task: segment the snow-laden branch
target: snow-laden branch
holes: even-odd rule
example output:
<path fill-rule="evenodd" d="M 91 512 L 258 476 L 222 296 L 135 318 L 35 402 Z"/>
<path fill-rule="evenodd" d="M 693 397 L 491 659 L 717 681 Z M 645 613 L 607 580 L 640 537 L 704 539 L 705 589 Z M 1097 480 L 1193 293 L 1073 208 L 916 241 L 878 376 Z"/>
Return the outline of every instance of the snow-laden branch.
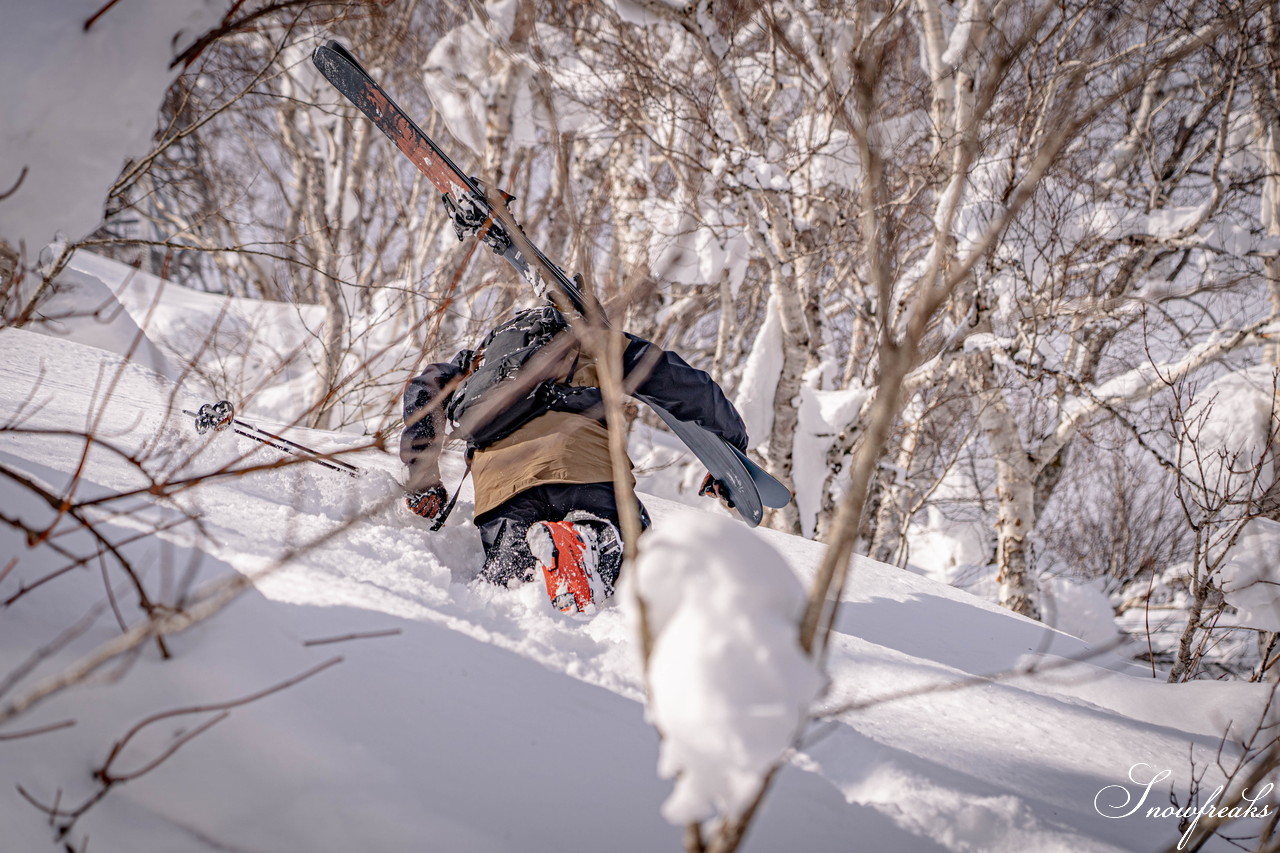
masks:
<path fill-rule="evenodd" d="M 1150 362 L 1112 378 L 1088 395 L 1074 398 L 1064 405 L 1061 418 L 1053 432 L 1035 452 L 1036 466 L 1042 466 L 1055 457 L 1062 449 L 1091 418 L 1106 409 L 1147 399 L 1164 389 L 1174 386 L 1205 366 L 1244 346 L 1263 342 L 1262 333 L 1273 323 L 1268 318 L 1249 326 L 1232 331 L 1219 333 L 1193 348 L 1178 360 L 1156 364 Z"/>
<path fill-rule="evenodd" d="M 939 306 L 958 285 L 969 278 L 978 264 L 989 256 L 1006 230 L 1035 192 L 1046 172 L 1066 146 L 1116 102 L 1143 83 L 1150 74 L 1173 66 L 1222 32 L 1229 23 L 1224 20 L 1217 20 L 1173 41 L 1151 64 L 1132 71 L 1105 97 L 1101 97 L 1067 120 L 1055 124 L 1039 145 L 1026 171 L 1017 182 L 1005 207 L 989 224 L 977 240 L 954 261 L 947 276 L 931 288 L 917 302 L 913 322 L 922 324 L 927 323 Z M 1074 96 L 1081 92 L 1089 64 L 1082 61 L 1073 64 L 1068 81 L 1058 88 Z"/>

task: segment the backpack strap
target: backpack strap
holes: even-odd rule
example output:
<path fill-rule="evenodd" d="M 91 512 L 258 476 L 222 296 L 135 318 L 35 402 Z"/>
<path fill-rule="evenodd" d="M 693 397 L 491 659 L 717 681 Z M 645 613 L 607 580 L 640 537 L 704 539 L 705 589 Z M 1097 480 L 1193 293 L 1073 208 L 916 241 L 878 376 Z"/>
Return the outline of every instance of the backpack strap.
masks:
<path fill-rule="evenodd" d="M 546 410 L 579 414 L 593 419 L 607 426 L 601 389 L 595 386 L 575 386 L 559 383 L 547 383 L 539 389 L 539 396 Z"/>
<path fill-rule="evenodd" d="M 512 434 L 525 424 L 549 410 L 545 387 L 557 381 L 545 375 L 541 366 L 536 374 L 528 374 L 527 366 L 545 346 L 569 327 L 563 317 L 552 305 L 522 312 L 490 332 L 480 347 L 485 353 L 483 363 L 469 376 L 452 398 L 447 409 L 447 415 L 459 428 L 459 435 L 465 436 L 470 446 L 481 449 Z M 577 371 L 579 354 L 574 351 L 571 373 Z"/>

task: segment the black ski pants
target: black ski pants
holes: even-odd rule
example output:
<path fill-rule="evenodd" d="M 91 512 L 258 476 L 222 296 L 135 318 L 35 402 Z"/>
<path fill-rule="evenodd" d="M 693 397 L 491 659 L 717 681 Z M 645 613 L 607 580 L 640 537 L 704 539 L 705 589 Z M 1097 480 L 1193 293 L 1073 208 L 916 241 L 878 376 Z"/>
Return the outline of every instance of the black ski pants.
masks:
<path fill-rule="evenodd" d="M 608 521 L 620 529 L 618 510 L 613 484 L 605 482 L 582 484 L 560 483 L 538 485 L 519 493 L 502 504 L 476 517 L 475 523 L 480 532 L 486 559 L 479 576 L 493 583 L 505 585 L 513 579 L 528 581 L 533 579 L 538 562 L 529 549 L 525 535 L 531 525 L 540 521 L 562 521 L 569 512 L 581 510 Z M 640 507 L 642 527 L 647 528 L 651 521 L 642 503 Z"/>

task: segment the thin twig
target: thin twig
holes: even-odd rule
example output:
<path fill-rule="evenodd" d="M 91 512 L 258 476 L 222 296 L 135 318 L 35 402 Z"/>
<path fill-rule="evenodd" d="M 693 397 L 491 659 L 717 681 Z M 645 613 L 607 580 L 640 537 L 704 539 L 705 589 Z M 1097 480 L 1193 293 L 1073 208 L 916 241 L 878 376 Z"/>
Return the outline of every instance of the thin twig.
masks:
<path fill-rule="evenodd" d="M 8 733 L 0 733 L 0 741 L 7 741 L 36 736 L 47 733 L 71 727 L 77 724 L 75 720 L 65 720 L 60 722 L 26 730 Z"/>
<path fill-rule="evenodd" d="M 20 681 L 37 668 L 39 664 L 56 654 L 90 629 L 105 608 L 105 604 L 99 603 L 93 606 L 84 617 L 63 632 L 51 642 L 38 649 L 0 681 L 0 697 L 2 697 Z M 0 722 L 9 718 L 9 715 L 0 716 Z"/>
<path fill-rule="evenodd" d="M 209 720 L 180 735 L 154 759 L 132 772 L 119 775 L 108 775 L 105 767 L 95 775 L 107 786 L 122 783 L 136 779 L 153 770 L 174 754 L 184 745 L 230 716 L 230 711 L 222 711 Z"/>
<path fill-rule="evenodd" d="M 402 634 L 402 630 L 397 628 L 378 631 L 351 633 L 345 635 L 304 641 L 303 646 L 310 647 L 343 642 L 360 639 L 365 639 L 395 636 Z"/>
<path fill-rule="evenodd" d="M 14 185 L 8 190 L 0 194 L 0 201 L 4 201 L 14 194 L 19 189 L 28 173 L 28 166 L 24 165 Z"/>
<path fill-rule="evenodd" d="M 141 770 L 118 776 L 111 773 L 111 766 L 131 739 L 150 724 L 174 717 L 202 713 L 225 712 L 213 722 L 221 720 L 231 709 L 243 706 L 284 690 L 310 678 L 343 661 L 343 657 L 334 657 L 296 676 L 265 689 L 234 700 L 177 709 L 152 715 L 135 724 L 113 747 L 102 767 L 93 774 L 105 783 L 120 782 L 136 778 L 151 769 L 190 738 L 185 738 L 168 750 L 162 758 L 147 765 Z M 200 730 L 206 730 L 214 723 L 208 723 Z"/>
<path fill-rule="evenodd" d="M 109 0 L 83 23 L 83 29 L 86 33 L 89 31 L 96 21 L 119 2 L 119 0 Z"/>

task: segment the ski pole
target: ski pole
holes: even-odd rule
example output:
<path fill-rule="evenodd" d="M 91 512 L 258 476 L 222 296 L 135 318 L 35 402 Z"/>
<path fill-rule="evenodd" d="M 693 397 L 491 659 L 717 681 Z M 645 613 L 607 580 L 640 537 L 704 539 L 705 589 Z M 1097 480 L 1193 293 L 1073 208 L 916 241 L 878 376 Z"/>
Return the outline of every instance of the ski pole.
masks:
<path fill-rule="evenodd" d="M 228 401 L 224 400 L 216 403 L 207 403 L 201 406 L 198 413 L 183 409 L 183 413 L 194 418 L 196 431 L 202 435 L 211 430 L 220 431 L 231 428 L 234 432 L 286 453 L 299 456 L 330 469 L 355 477 L 361 473 L 361 469 L 344 461 L 321 458 L 321 454 L 313 449 L 254 426 L 235 417 L 234 406 Z"/>
<path fill-rule="evenodd" d="M 433 532 L 441 529 L 454 508 L 466 479 L 469 475 L 471 470 L 471 459 L 468 457 L 466 461 L 466 465 L 463 476 L 460 480 L 457 487 L 448 503 L 434 521 L 432 525 L 429 529 Z"/>

